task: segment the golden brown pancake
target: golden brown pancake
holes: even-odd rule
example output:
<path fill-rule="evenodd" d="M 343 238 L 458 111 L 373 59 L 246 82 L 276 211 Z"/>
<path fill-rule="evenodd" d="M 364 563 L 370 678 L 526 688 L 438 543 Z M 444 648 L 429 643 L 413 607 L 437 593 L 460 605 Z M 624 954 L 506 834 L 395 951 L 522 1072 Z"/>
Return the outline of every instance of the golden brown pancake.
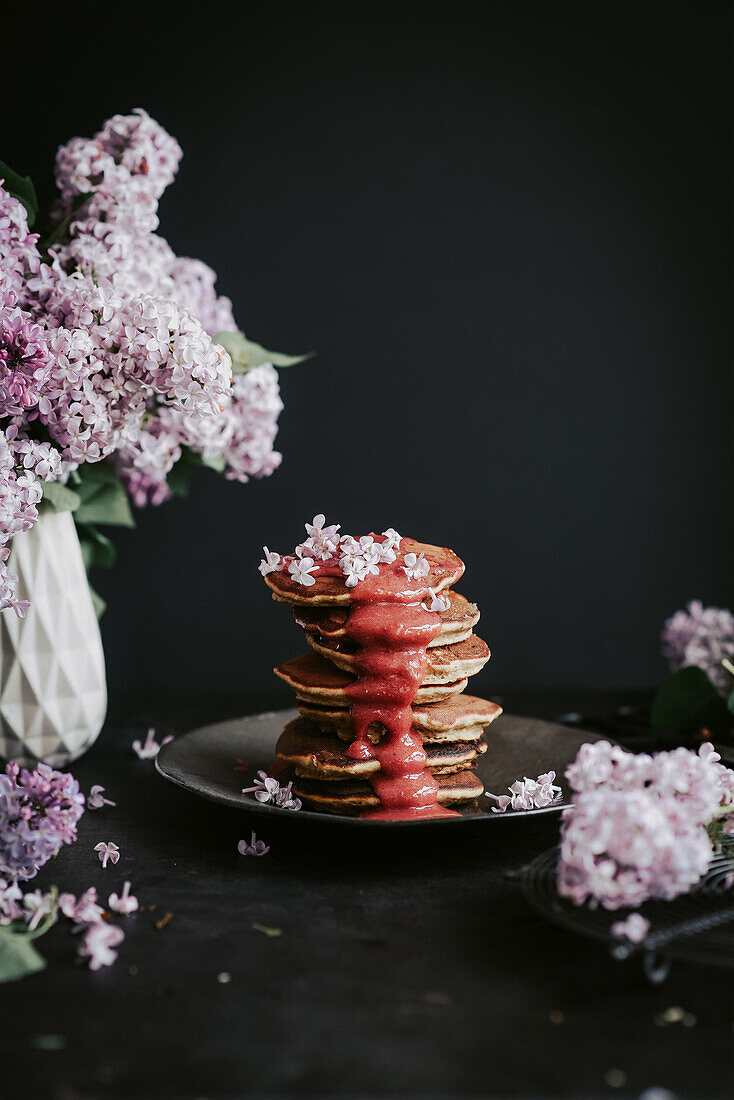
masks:
<path fill-rule="evenodd" d="M 329 782 L 308 779 L 284 773 L 284 779 L 292 779 L 294 793 L 314 808 L 341 814 L 357 814 L 364 810 L 378 807 L 381 803 L 366 780 L 340 780 Z M 454 805 L 473 801 L 483 793 L 484 787 L 480 779 L 470 769 L 451 774 L 435 776 L 438 787 L 437 802 L 442 805 Z"/>
<path fill-rule="evenodd" d="M 429 644 L 429 648 L 451 644 L 468 638 L 480 617 L 478 607 L 456 592 L 451 591 L 442 593 L 451 600 L 449 608 L 438 613 L 441 620 L 441 633 Z M 351 608 L 334 605 L 306 607 L 297 604 L 292 610 L 295 622 L 307 632 L 320 634 L 324 639 L 340 641 L 346 637 L 346 624 Z"/>
<path fill-rule="evenodd" d="M 264 579 L 271 589 L 276 600 L 299 605 L 309 606 L 350 604 L 353 592 L 347 587 L 343 577 L 315 577 L 314 585 L 306 586 L 297 581 L 286 571 L 275 571 L 266 575 Z M 449 587 L 464 573 L 464 563 L 449 549 L 421 543 L 403 537 L 398 552 L 400 556 L 407 553 L 424 554 L 430 565 L 429 573 L 422 583 L 436 591 Z"/>
<path fill-rule="evenodd" d="M 490 651 L 486 643 L 472 633 L 468 639 L 449 645 L 427 649 L 427 664 L 423 681 L 423 685 L 440 684 L 475 675 L 489 659 Z M 343 650 L 344 643 L 337 640 L 324 639 L 319 635 L 306 634 L 309 643 L 315 651 L 332 662 L 340 669 L 356 674 L 356 664 L 355 653 Z"/>
<path fill-rule="evenodd" d="M 342 706 L 349 704 L 350 698 L 345 690 L 355 679 L 315 652 L 310 652 L 275 667 L 274 672 L 294 690 L 298 699 L 311 703 Z M 467 684 L 467 679 L 463 677 L 455 681 L 429 685 L 419 687 L 415 698 L 418 703 L 429 703 L 436 702 L 463 691 Z"/>
<path fill-rule="evenodd" d="M 502 708 L 496 704 L 480 698 L 465 694 L 455 694 L 446 700 L 427 705 L 413 706 L 414 721 L 413 728 L 419 731 L 425 741 L 438 740 L 476 740 L 484 729 L 502 713 Z M 354 735 L 352 720 L 347 707 L 319 705 L 303 701 L 298 704 L 301 714 L 310 719 L 323 731 L 336 733 L 344 739 L 351 741 Z"/>
<path fill-rule="evenodd" d="M 279 758 L 294 766 L 297 776 L 322 780 L 365 777 L 379 770 L 379 760 L 354 759 L 347 754 L 344 743 L 334 736 L 327 736 L 320 732 L 316 726 L 307 719 L 300 718 L 292 721 L 286 726 L 277 743 L 276 752 Z M 435 743 L 427 747 L 427 768 L 434 774 L 447 774 L 470 767 L 480 755 L 486 751 L 486 743 L 480 740 L 474 743 L 460 742 Z"/>

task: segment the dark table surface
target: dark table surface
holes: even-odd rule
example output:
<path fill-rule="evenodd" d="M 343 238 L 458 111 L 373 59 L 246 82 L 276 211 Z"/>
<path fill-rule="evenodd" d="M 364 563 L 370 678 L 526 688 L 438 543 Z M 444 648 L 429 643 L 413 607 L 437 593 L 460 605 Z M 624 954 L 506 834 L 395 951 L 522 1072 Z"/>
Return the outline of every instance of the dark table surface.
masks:
<path fill-rule="evenodd" d="M 141 902 L 141 912 L 121 921 L 127 934 L 115 966 L 94 973 L 74 963 L 75 941 L 65 920 L 37 942 L 49 965 L 45 971 L 2 989 L 0 1098 L 91 1100 L 108 1097 L 369 1096 L 639 1096 L 646 1088 L 668 1089 L 679 1097 L 731 1097 L 734 1091 L 734 976 L 731 971 L 676 962 L 663 985 L 649 985 L 637 959 L 617 963 L 596 943 L 545 922 L 530 909 L 508 874 L 557 840 L 558 819 L 553 815 L 488 827 L 402 832 L 341 830 L 298 821 L 297 813 L 266 821 L 198 799 L 166 782 L 131 752 L 131 741 L 154 722 L 160 734 L 255 710 L 290 705 L 286 695 L 184 705 L 120 700 L 99 742 L 72 768 L 85 791 L 99 782 L 118 806 L 84 814 L 76 841 L 36 878 L 33 887 L 55 884 L 77 893 L 94 884 L 103 900 L 128 878 Z M 505 698 L 506 709 L 547 718 L 571 709 L 600 713 L 619 697 L 525 694 Z M 255 827 L 272 849 L 263 859 L 243 858 L 236 846 Z M 114 840 L 122 850 L 118 865 L 102 870 L 93 847 L 99 840 Z M 687 1021 L 660 1025 L 660 1014 L 674 1005 L 684 1008 Z M 280 928 L 283 934 L 268 938 L 252 924 Z M 173 915 L 160 931 L 155 924 L 168 912 Z"/>

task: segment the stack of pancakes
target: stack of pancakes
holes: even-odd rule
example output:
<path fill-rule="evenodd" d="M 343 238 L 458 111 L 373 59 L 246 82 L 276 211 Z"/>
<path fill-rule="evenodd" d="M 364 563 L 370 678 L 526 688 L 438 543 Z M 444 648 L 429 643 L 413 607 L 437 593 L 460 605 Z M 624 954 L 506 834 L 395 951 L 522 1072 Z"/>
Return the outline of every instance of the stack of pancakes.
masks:
<path fill-rule="evenodd" d="M 343 584 L 323 583 L 308 589 L 294 584 L 285 572 L 273 572 L 265 577 L 275 600 L 291 604 L 294 620 L 304 631 L 311 650 L 279 666 L 273 671 L 295 691 L 300 716 L 286 726 L 276 746 L 277 756 L 290 766 L 288 776 L 297 795 L 312 806 L 336 813 L 358 813 L 380 807 L 380 802 L 368 779 L 381 767 L 377 759 L 354 759 L 345 751 L 354 738 L 347 688 L 356 678 L 354 655 L 358 648 L 347 634 L 350 592 Z M 483 730 L 502 713 L 499 705 L 464 693 L 470 676 L 480 671 L 491 655 L 488 646 L 472 632 L 479 619 L 478 607 L 447 587 L 441 593 L 450 603 L 440 612 L 441 631 L 428 647 L 426 671 L 413 703 L 413 730 L 420 734 L 427 756 L 427 767 L 437 780 L 439 804 L 446 806 L 470 802 L 483 793 L 484 787 L 472 767 L 487 748 Z M 384 732 L 377 722 L 368 729 L 368 737 L 376 743 Z M 411 542 L 411 549 L 430 551 L 438 549 Z"/>

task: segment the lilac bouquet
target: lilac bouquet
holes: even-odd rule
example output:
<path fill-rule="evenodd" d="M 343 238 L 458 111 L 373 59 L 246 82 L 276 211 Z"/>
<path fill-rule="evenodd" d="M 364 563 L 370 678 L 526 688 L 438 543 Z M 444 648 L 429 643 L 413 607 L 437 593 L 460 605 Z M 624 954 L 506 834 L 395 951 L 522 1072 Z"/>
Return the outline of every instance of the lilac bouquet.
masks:
<path fill-rule="evenodd" d="M 14 883 L 34 877 L 38 869 L 58 853 L 63 845 L 75 841 L 77 824 L 84 811 L 85 801 L 78 784 L 72 775 L 59 772 L 44 764 L 38 764 L 35 770 L 20 769 L 16 763 L 8 763 L 4 774 L 0 774 L 0 878 Z"/>
<path fill-rule="evenodd" d="M 652 722 L 655 727 L 683 734 L 706 730 L 721 736 L 730 734 L 734 725 L 734 615 L 730 610 L 704 606 L 700 600 L 693 600 L 666 621 L 661 636 L 663 654 L 672 673 L 659 690 L 653 705 Z"/>
<path fill-rule="evenodd" d="M 563 811 L 562 838 L 558 874 L 559 892 L 579 905 L 586 901 L 606 908 L 637 907 L 649 898 L 671 899 L 695 886 L 707 869 L 715 847 L 734 845 L 734 772 L 720 764 L 720 756 L 709 743 L 701 746 L 697 753 L 684 748 L 652 755 L 631 753 L 603 741 L 584 745 L 565 774 L 574 795 L 574 805 Z"/>
<path fill-rule="evenodd" d="M 93 138 L 75 138 L 59 148 L 56 159 L 57 202 L 46 216 L 43 236 L 30 231 L 39 213 L 34 184 L 0 163 L 0 608 L 25 613 L 6 565 L 9 541 L 37 521 L 39 505 L 74 512 L 87 564 L 111 565 L 115 552 L 96 524 L 134 525 L 130 505 L 160 504 L 172 495 L 185 493 L 192 467 L 203 464 L 241 482 L 271 474 L 282 460 L 274 445 L 281 404 L 276 366 L 286 366 L 302 358 L 269 353 L 237 331 L 229 299 L 215 293 L 215 273 L 199 260 L 177 256 L 158 232 L 158 199 L 175 176 L 182 153 L 178 143 L 141 109 L 111 118 Z"/>

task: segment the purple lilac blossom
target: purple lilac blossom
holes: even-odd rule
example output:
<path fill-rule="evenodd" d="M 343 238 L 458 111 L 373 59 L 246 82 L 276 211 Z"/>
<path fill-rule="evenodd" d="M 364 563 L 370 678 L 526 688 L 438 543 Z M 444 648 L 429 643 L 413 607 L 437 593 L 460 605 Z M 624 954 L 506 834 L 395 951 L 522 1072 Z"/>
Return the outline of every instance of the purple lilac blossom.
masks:
<path fill-rule="evenodd" d="M 20 769 L 17 764 L 9 763 L 0 778 L 0 876 L 11 882 L 33 878 L 40 867 L 57 854 L 63 845 L 73 842 L 76 838 L 77 823 L 84 810 L 84 798 L 74 777 L 54 770 L 45 764 L 39 764 L 35 770 Z"/>
<path fill-rule="evenodd" d="M 722 659 L 734 660 L 734 615 L 730 610 L 704 606 L 700 600 L 691 600 L 685 610 L 678 611 L 666 621 L 661 637 L 663 655 L 668 661 L 671 672 L 687 666 L 695 666 L 704 670 L 717 688 L 724 690 L 732 687 L 732 678 L 722 666 Z"/>
<path fill-rule="evenodd" d="M 585 901 L 610 909 L 638 906 L 651 897 L 671 899 L 690 889 L 706 871 L 713 853 L 706 826 L 721 810 L 734 804 L 734 773 L 720 764 L 720 757 L 710 744 L 702 745 L 697 753 L 682 748 L 649 756 L 631 754 L 606 742 L 584 745 L 565 775 L 574 793 L 574 806 L 564 811 L 558 879 L 560 893 L 580 905 Z"/>

